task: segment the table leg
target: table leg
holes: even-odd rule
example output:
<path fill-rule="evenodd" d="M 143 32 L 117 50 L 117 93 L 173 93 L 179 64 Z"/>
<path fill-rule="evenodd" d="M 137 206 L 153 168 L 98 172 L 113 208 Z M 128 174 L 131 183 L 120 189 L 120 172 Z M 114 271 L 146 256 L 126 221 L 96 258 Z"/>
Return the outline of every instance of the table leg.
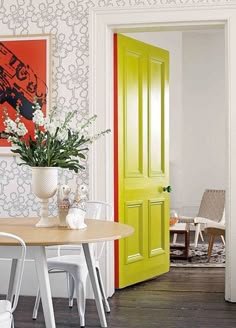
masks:
<path fill-rule="evenodd" d="M 12 259 L 11 269 L 9 282 L 8 291 L 6 299 L 10 301 L 12 304 L 14 293 L 14 284 L 16 272 L 17 267 L 18 259 Z"/>
<path fill-rule="evenodd" d="M 87 265 L 90 278 L 94 294 L 97 309 L 100 321 L 101 327 L 107 327 L 106 316 L 105 318 L 105 313 L 102 301 L 102 297 L 97 276 L 93 257 L 90 250 L 89 244 L 83 244 L 83 248 Z"/>
<path fill-rule="evenodd" d="M 45 324 L 46 328 L 56 328 L 52 300 L 50 285 L 49 278 L 47 263 L 45 248 L 44 246 L 34 246 L 34 254 L 36 269 L 39 285 L 41 298 L 43 309 L 44 316 L 45 320 Z"/>
<path fill-rule="evenodd" d="M 190 238 L 190 234 L 188 229 L 186 232 L 185 239 L 185 243 L 186 251 L 185 249 L 186 258 L 189 258 L 189 252 Z"/>

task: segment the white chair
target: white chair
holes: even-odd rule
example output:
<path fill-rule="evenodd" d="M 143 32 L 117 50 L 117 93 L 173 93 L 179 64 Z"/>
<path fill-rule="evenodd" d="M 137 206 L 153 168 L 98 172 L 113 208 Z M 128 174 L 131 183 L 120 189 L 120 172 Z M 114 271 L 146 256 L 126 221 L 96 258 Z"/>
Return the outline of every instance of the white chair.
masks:
<path fill-rule="evenodd" d="M 21 255 L 19 261 L 18 261 L 16 278 L 14 282 L 14 297 L 11 298 L 14 300 L 0 300 L 0 327 L 3 328 L 13 328 L 14 326 L 13 312 L 14 312 L 17 306 L 21 284 L 23 274 L 24 264 L 26 252 L 26 246 L 23 240 L 19 237 L 15 235 L 3 232 L 0 232 L 0 238 L 2 238 L 6 239 L 6 243 L 10 242 L 9 241 L 8 238 L 16 240 L 20 243 L 21 247 Z"/>
<path fill-rule="evenodd" d="M 58 248 L 58 255 L 59 256 L 47 259 L 48 269 L 49 273 L 65 272 L 67 275 L 67 279 L 69 302 L 69 307 L 73 306 L 74 289 L 76 291 L 77 305 L 81 327 L 85 327 L 85 316 L 86 294 L 86 285 L 88 274 L 87 266 L 82 248 L 79 255 L 61 255 L 60 253 L 62 248 L 69 248 L 65 245 Z M 112 207 L 107 203 L 99 201 L 87 201 L 86 218 L 95 219 L 111 219 L 112 211 Z M 101 292 L 104 304 L 104 308 L 107 313 L 111 311 L 108 303 L 103 284 L 99 265 L 99 261 L 104 250 L 105 242 L 95 245 L 91 245 L 94 256 L 95 267 Z M 32 317 L 35 320 L 37 316 L 40 299 L 40 294 L 38 290 Z"/>
<path fill-rule="evenodd" d="M 200 234 L 203 241 L 203 237 L 201 233 L 201 225 L 205 225 L 208 223 L 216 223 L 225 224 L 225 190 L 210 189 L 206 189 L 202 197 L 198 213 L 196 217 L 191 217 L 179 216 L 179 222 L 190 223 L 195 224 L 195 232 L 194 247 L 196 248 L 198 244 L 198 239 Z M 224 237 L 222 236 L 222 240 L 224 244 Z M 176 243 L 176 239 L 174 236 L 175 241 Z"/>

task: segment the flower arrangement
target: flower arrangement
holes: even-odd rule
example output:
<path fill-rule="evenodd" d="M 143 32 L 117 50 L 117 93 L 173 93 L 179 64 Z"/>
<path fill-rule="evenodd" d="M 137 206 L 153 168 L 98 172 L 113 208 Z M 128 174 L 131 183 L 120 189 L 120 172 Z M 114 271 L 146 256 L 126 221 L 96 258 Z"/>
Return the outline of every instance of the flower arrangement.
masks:
<path fill-rule="evenodd" d="M 67 168 L 78 173 L 78 171 L 84 169 L 84 167 L 81 163 L 81 161 L 86 159 L 86 153 L 88 150 L 91 143 L 100 137 L 110 132 L 110 128 L 90 137 L 88 131 L 89 126 L 94 122 L 97 116 L 95 115 L 88 119 L 85 123 L 76 128 L 71 127 L 72 120 L 76 112 L 69 112 L 63 121 L 62 121 L 56 117 L 56 107 L 54 107 L 47 117 L 45 117 L 36 99 L 33 106 L 34 113 L 33 111 L 34 136 L 29 135 L 26 126 L 21 120 L 20 109 L 18 105 L 16 107 L 16 117 L 13 121 L 8 114 L 6 108 L 4 108 L 4 118 L 5 132 L 8 136 L 8 140 L 13 145 L 12 152 L 20 155 L 20 159 L 24 162 L 19 164 L 20 165 L 26 164 L 33 167 L 56 167 Z"/>

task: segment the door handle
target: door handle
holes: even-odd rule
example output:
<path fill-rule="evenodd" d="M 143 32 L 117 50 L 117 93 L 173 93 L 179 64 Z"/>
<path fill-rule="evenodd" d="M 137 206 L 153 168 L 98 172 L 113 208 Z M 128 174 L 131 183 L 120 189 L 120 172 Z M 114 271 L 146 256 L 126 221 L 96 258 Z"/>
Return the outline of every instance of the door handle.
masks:
<path fill-rule="evenodd" d="M 163 192 L 168 192 L 169 194 L 172 190 L 172 187 L 170 185 L 166 187 L 163 187 Z"/>

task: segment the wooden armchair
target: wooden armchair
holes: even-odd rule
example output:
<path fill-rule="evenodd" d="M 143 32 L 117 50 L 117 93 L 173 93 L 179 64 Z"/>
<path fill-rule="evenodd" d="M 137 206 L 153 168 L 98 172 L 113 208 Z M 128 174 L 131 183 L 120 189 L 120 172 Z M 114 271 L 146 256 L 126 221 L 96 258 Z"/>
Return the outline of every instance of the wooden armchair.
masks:
<path fill-rule="evenodd" d="M 179 222 L 190 223 L 195 224 L 195 236 L 194 245 L 196 249 L 197 248 L 199 235 L 201 235 L 201 225 L 204 225 L 204 228 L 208 223 L 211 224 L 218 223 L 224 226 L 225 220 L 224 214 L 225 204 L 225 190 L 210 189 L 206 189 L 202 197 L 198 213 L 196 217 L 179 217 Z"/>

